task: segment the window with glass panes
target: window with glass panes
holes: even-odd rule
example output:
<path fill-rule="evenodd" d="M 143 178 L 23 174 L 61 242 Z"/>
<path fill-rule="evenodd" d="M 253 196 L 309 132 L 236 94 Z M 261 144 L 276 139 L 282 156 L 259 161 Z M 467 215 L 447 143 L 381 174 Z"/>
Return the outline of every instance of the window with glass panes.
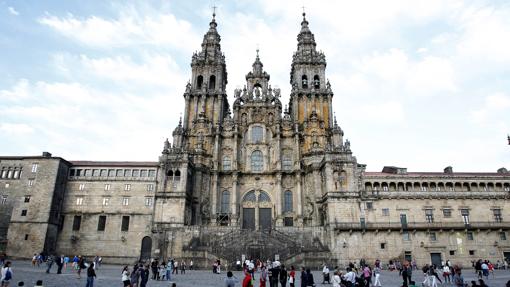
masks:
<path fill-rule="evenodd" d="M 431 209 L 426 209 L 425 211 L 426 221 L 429 223 L 433 223 L 434 221 L 433 214 L 433 210 Z"/>
<path fill-rule="evenodd" d="M 292 192 L 288 190 L 284 192 L 284 212 L 292 212 L 293 210 L 293 201 Z"/>
<path fill-rule="evenodd" d="M 259 126 L 255 126 L 251 128 L 253 129 L 252 130 L 251 137 L 253 143 L 262 142 L 263 138 L 263 128 Z"/>
<path fill-rule="evenodd" d="M 231 169 L 231 161 L 229 156 L 224 156 L 223 159 L 223 164 L 222 162 L 223 168 L 223 170 L 228 171 L 232 170 Z"/>
<path fill-rule="evenodd" d="M 497 208 L 499 209 L 493 209 L 493 213 L 495 221 L 498 222 L 502 222 L 502 218 L 501 209 Z"/>
<path fill-rule="evenodd" d="M 262 171 L 263 169 L 263 155 L 261 151 L 257 150 L 256 150 L 252 152 L 251 157 L 251 170 L 254 171 Z"/>
<path fill-rule="evenodd" d="M 229 213 L 230 209 L 229 207 L 230 203 L 230 192 L 228 191 L 224 191 L 222 192 L 221 203 L 221 207 L 220 209 L 221 213 Z"/>
<path fill-rule="evenodd" d="M 292 169 L 292 156 L 290 154 L 286 153 L 284 153 L 282 157 L 282 169 L 287 171 Z"/>

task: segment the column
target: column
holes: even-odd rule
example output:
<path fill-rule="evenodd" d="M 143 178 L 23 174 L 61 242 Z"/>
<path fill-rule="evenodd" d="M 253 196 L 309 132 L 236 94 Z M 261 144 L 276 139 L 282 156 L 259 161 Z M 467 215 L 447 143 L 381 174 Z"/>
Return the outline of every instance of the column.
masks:
<path fill-rule="evenodd" d="M 212 177 L 211 199 L 211 223 L 216 224 L 217 203 L 218 187 L 218 182 L 217 184 L 218 179 L 218 175 L 217 171 L 214 171 Z M 206 175 L 209 176 L 211 175 Z"/>
<path fill-rule="evenodd" d="M 276 184 L 275 188 L 276 194 L 276 201 L 275 205 L 276 211 L 276 226 L 283 226 L 282 209 L 282 176 L 279 172 L 276 176 Z"/>
<path fill-rule="evenodd" d="M 297 181 L 296 190 L 296 200 L 297 214 L 298 226 L 302 226 L 303 224 L 302 201 L 303 203 L 302 197 L 302 193 L 301 176 L 299 172 L 296 176 L 296 183 Z"/>
<path fill-rule="evenodd" d="M 238 213 L 237 215 L 238 195 L 237 197 L 238 190 L 237 185 L 238 187 L 238 177 L 237 172 L 234 172 L 232 176 L 232 189 L 231 196 L 230 209 L 231 215 L 232 215 L 230 220 L 231 222 L 230 224 L 233 226 L 237 225 Z"/>

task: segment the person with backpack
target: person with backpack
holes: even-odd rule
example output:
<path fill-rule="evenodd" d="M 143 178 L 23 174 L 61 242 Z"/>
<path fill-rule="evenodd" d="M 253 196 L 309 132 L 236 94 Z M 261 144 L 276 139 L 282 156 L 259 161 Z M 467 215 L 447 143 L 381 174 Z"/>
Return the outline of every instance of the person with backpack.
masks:
<path fill-rule="evenodd" d="M 5 287 L 9 286 L 10 282 L 11 281 L 13 277 L 13 273 L 11 267 L 11 263 L 12 262 L 8 261 L 4 264 L 4 266 L 1 270 L 1 287 Z"/>
<path fill-rule="evenodd" d="M 94 280 L 96 276 L 95 270 L 94 268 L 95 264 L 94 262 L 90 262 L 90 264 L 88 268 L 87 269 L 87 280 L 86 287 L 93 287 Z"/>

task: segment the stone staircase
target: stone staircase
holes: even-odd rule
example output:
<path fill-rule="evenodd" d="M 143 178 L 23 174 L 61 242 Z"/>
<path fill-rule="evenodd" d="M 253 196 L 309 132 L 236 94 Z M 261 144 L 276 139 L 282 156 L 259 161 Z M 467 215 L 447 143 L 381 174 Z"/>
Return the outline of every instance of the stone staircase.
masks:
<path fill-rule="evenodd" d="M 195 251 L 202 250 L 230 264 L 235 264 L 236 260 L 241 260 L 243 254 L 248 258 L 260 259 L 264 261 L 268 260 L 274 260 L 276 254 L 279 256 L 279 260 L 288 264 L 297 263 L 305 263 L 326 260 L 331 253 L 327 247 L 322 244 L 319 238 L 309 234 L 308 235 L 288 233 L 277 229 L 256 231 L 252 230 L 236 229 L 223 229 L 211 230 L 209 229 L 192 238 L 187 246 L 185 246 L 183 251 Z"/>

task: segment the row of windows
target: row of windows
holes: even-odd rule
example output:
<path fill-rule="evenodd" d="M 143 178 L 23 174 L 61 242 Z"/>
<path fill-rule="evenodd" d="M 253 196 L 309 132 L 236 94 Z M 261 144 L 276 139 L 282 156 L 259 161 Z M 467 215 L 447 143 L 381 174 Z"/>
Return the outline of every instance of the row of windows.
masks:
<path fill-rule="evenodd" d="M 82 176 L 89 177 L 134 177 L 138 178 L 155 177 L 156 175 L 156 170 L 152 169 L 146 170 L 148 169 L 71 169 L 68 176 L 74 177 L 74 176 L 78 177 Z"/>
<path fill-rule="evenodd" d="M 3 179 L 17 179 L 21 178 L 22 172 L 22 168 L 14 167 L 3 167 L 0 173 L 0 178 Z"/>
<path fill-rule="evenodd" d="M 80 206 L 85 204 L 85 200 L 84 197 L 78 196 L 80 197 L 76 197 L 76 202 L 75 200 L 76 205 Z M 151 197 L 145 197 L 144 202 L 145 206 L 149 206 L 148 207 L 152 206 L 153 202 L 153 198 Z M 111 202 L 111 198 L 109 197 L 103 197 L 102 200 L 102 205 L 105 206 L 109 206 Z M 130 197 L 123 197 L 121 201 L 121 204 L 124 206 L 128 206 L 130 202 Z"/>
<path fill-rule="evenodd" d="M 222 192 L 221 197 L 220 212 L 225 214 L 230 212 L 230 192 L 226 190 Z M 284 192 L 284 197 L 283 212 L 293 212 L 293 197 L 291 191 L 288 190 Z M 249 191 L 243 198 L 243 202 L 257 202 L 257 198 L 254 191 Z M 258 202 L 272 202 L 268 194 L 264 192 L 260 192 L 258 198 Z"/>
<path fill-rule="evenodd" d="M 150 191 L 154 191 L 154 184 L 147 184 L 146 186 L 146 190 L 150 192 Z M 82 191 L 86 190 L 86 184 L 84 183 L 80 183 L 78 188 L 81 192 Z M 131 184 L 124 184 L 124 191 L 130 191 L 131 189 Z M 104 186 L 104 190 L 106 191 L 110 191 L 111 189 L 111 184 L 105 184 Z"/>
<path fill-rule="evenodd" d="M 428 236 L 430 241 L 437 241 L 437 236 L 436 232 L 428 232 Z M 405 241 L 410 241 L 411 239 L 410 233 L 407 231 L 403 232 L 402 233 L 404 242 Z M 470 241 L 474 240 L 474 233 L 470 231 L 469 231 L 467 232 L 466 233 L 466 239 Z M 503 232 L 499 232 L 499 236 L 500 240 L 507 240 L 506 232 L 502 231 Z M 385 249 L 385 244 L 383 243 L 381 243 L 381 249 Z M 449 255 L 453 255 L 455 254 L 451 254 Z M 472 255 L 474 254 L 469 254 Z"/>
<path fill-rule="evenodd" d="M 106 226 L 107 216 L 103 215 L 99 215 L 98 220 L 97 231 L 105 231 Z M 73 219 L 73 223 L 72 230 L 75 231 L 79 231 L 81 227 L 82 216 L 78 215 L 75 215 Z M 130 216 L 122 216 L 121 227 L 121 231 L 129 231 L 130 220 Z"/>
<path fill-rule="evenodd" d="M 302 87 L 303 89 L 307 89 L 309 86 L 308 78 L 307 75 L 302 75 L 301 81 Z M 313 79 L 313 88 L 318 89 L 320 88 L 320 77 L 317 75 L 315 75 Z"/>
<path fill-rule="evenodd" d="M 258 150 L 257 150 L 252 153 L 251 159 L 252 165 L 252 171 L 261 171 L 263 168 L 263 163 L 262 152 Z M 293 161 L 292 163 L 292 158 L 289 154 L 284 154 L 282 157 L 282 169 L 287 171 L 292 169 Z M 222 162 L 223 170 L 228 171 L 232 170 L 231 169 L 231 160 L 229 156 L 224 156 Z"/>
<path fill-rule="evenodd" d="M 503 221 L 501 209 L 497 208 L 492 209 L 493 215 L 495 222 L 501 222 Z M 433 209 L 425 209 L 425 218 L 428 223 L 433 223 L 434 221 Z M 460 209 L 460 214 L 462 217 L 465 224 L 469 224 L 469 209 Z M 442 208 L 443 218 L 452 218 L 452 208 Z M 389 216 L 390 212 L 389 208 L 382 208 L 382 216 Z M 372 210 L 374 205 L 370 202 L 366 202 L 366 206 L 368 210 Z M 406 219 L 406 214 L 400 214 L 401 220 Z"/>
<path fill-rule="evenodd" d="M 385 182 L 381 184 L 377 182 L 375 183 L 365 183 L 366 190 L 379 191 L 377 190 L 390 191 L 410 191 L 414 190 L 423 191 L 472 191 L 480 190 L 487 191 L 499 190 L 510 191 L 510 183 L 474 183 L 456 183 L 454 184 L 450 182 L 446 183 L 438 183 L 430 182 L 432 183 L 425 182 L 421 183 L 417 182 L 413 183 L 409 182 L 404 183 L 402 182 L 395 183 L 393 182 L 389 184 Z"/>
<path fill-rule="evenodd" d="M 208 88 L 212 90 L 213 89 L 215 89 L 216 82 L 216 78 L 215 75 L 211 75 L 209 78 L 209 84 Z M 203 84 L 204 80 L 204 78 L 202 75 L 198 75 L 197 77 L 196 86 L 197 89 L 202 89 Z"/>

